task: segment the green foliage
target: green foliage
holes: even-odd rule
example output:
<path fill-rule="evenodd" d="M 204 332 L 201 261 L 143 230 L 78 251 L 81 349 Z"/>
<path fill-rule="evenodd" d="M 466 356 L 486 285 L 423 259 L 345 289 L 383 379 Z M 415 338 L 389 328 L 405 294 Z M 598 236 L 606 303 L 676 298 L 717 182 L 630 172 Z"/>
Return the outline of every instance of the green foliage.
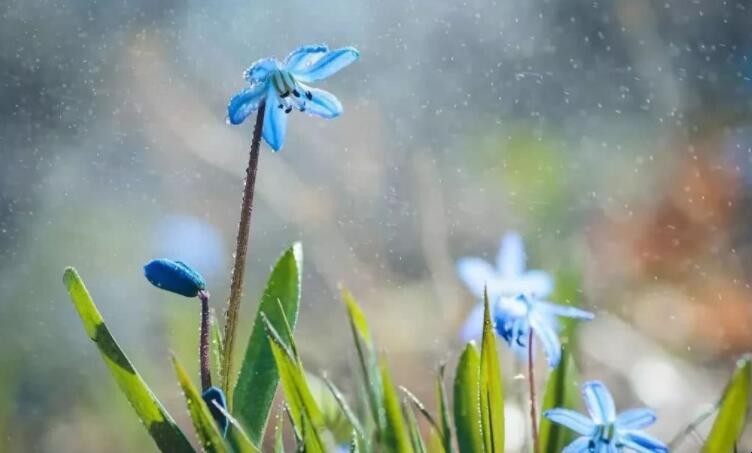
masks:
<path fill-rule="evenodd" d="M 480 355 L 474 343 L 468 343 L 460 357 L 457 367 L 453 386 L 454 404 L 453 411 L 458 445 L 460 453 L 467 453 L 482 452 L 484 447 L 481 425 L 480 390 Z"/>
<path fill-rule="evenodd" d="M 703 453 L 725 453 L 735 451 L 735 446 L 743 431 L 749 410 L 750 396 L 750 388 L 752 376 L 752 356 L 745 356 L 737 362 L 736 368 L 724 392 L 719 411 L 703 449 Z"/>
<path fill-rule="evenodd" d="M 194 452 L 186 437 L 152 392 L 126 356 L 110 333 L 101 315 L 90 296 L 82 280 L 74 268 L 66 268 L 63 280 L 72 301 L 82 321 L 87 334 L 96 344 L 115 381 L 130 403 L 160 449 L 166 452 Z"/>
<path fill-rule="evenodd" d="M 491 321 L 490 306 L 487 292 L 484 292 L 484 322 L 480 363 L 480 380 L 479 378 L 481 423 L 483 434 L 484 451 L 488 453 L 504 452 L 504 404 L 502 382 L 494 329 Z"/>
<path fill-rule="evenodd" d="M 392 382 L 386 359 L 382 358 L 380 365 L 383 397 L 383 404 L 385 411 L 386 424 L 383 431 L 383 445 L 389 452 L 404 453 L 409 453 L 413 452 L 412 444 L 406 426 L 396 391 Z"/>
<path fill-rule="evenodd" d="M 284 318 L 288 319 L 290 331 L 295 328 L 299 310 L 301 285 L 302 251 L 300 244 L 296 243 L 280 257 L 272 271 L 261 299 L 241 368 L 234 390 L 227 398 L 232 402 L 231 411 L 246 427 L 251 439 L 257 446 L 263 437 L 275 392 L 279 381 L 279 376 L 270 344 L 261 318 L 264 314 L 276 331 L 287 336 Z M 284 338 L 286 344 L 291 344 L 292 338 Z"/>
<path fill-rule="evenodd" d="M 188 410 L 201 445 L 203 449 L 206 453 L 224 453 L 228 451 L 222 436 L 213 417 L 208 407 L 202 398 L 200 393 L 192 383 L 186 371 L 173 355 L 172 360 L 178 381 L 186 399 Z"/>
<path fill-rule="evenodd" d="M 440 435 L 442 448 L 445 453 L 453 453 L 452 438 L 452 431 L 450 421 L 449 406 L 446 393 L 444 381 L 445 369 L 445 365 L 443 362 L 439 368 L 436 380 L 436 387 L 437 405 L 439 409 L 440 421 Z"/>
<path fill-rule="evenodd" d="M 549 375 L 543 399 L 542 412 L 554 408 L 565 408 L 577 410 L 580 404 L 578 374 L 574 362 L 567 348 L 562 350 L 562 356 L 559 366 Z M 577 436 L 573 431 L 559 424 L 553 423 L 545 417 L 541 417 L 540 426 L 539 441 L 542 451 L 551 452 L 560 451 Z"/>

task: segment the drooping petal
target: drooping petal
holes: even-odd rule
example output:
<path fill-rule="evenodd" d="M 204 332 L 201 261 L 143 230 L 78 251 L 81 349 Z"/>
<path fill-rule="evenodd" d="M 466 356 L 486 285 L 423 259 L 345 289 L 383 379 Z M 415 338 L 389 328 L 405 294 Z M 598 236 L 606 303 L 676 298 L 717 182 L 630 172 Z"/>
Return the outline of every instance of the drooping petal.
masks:
<path fill-rule="evenodd" d="M 628 431 L 620 433 L 620 440 L 625 446 L 640 453 L 668 453 L 668 447 L 664 443 L 641 431 Z"/>
<path fill-rule="evenodd" d="M 274 58 L 263 58 L 253 63 L 249 68 L 244 71 L 243 77 L 251 83 L 258 83 L 265 82 L 269 75 L 273 72 L 280 69 L 279 61 Z"/>
<path fill-rule="evenodd" d="M 524 292 L 529 294 L 537 298 L 543 298 L 548 296 L 553 291 L 554 285 L 554 280 L 547 272 L 538 270 L 533 270 L 524 273 L 520 278 L 523 282 Z"/>
<path fill-rule="evenodd" d="M 294 72 L 300 72 L 323 56 L 328 51 L 328 47 L 324 45 L 307 45 L 299 48 L 290 53 L 285 59 L 284 64 L 286 70 Z"/>
<path fill-rule="evenodd" d="M 283 145 L 285 139 L 288 117 L 283 108 L 279 108 L 281 101 L 277 95 L 273 85 L 269 84 L 267 94 L 267 98 L 264 121 L 262 132 L 263 138 L 274 151 L 279 151 Z"/>
<path fill-rule="evenodd" d="M 309 66 L 299 71 L 292 71 L 297 79 L 307 83 L 322 80 L 332 75 L 355 61 L 359 58 L 359 53 L 354 47 L 346 47 L 330 51 Z"/>
<path fill-rule="evenodd" d="M 339 100 L 332 94 L 324 90 L 313 88 L 299 82 L 300 87 L 305 92 L 301 94 L 300 100 L 304 103 L 304 111 L 309 114 L 327 119 L 332 119 L 342 114 L 343 108 Z"/>
<path fill-rule="evenodd" d="M 610 424 L 614 422 L 616 417 L 614 401 L 610 393 L 603 383 L 599 381 L 589 381 L 583 384 L 582 392 L 584 401 L 593 421 L 597 424 Z"/>
<path fill-rule="evenodd" d="M 578 438 L 565 447 L 562 451 L 562 453 L 588 453 L 589 451 L 590 438 L 582 436 Z"/>
<path fill-rule="evenodd" d="M 467 342 L 473 340 L 479 340 L 482 335 L 484 311 L 484 307 L 483 304 L 476 304 L 468 316 L 460 332 L 460 337 L 463 342 Z"/>
<path fill-rule="evenodd" d="M 487 262 L 479 258 L 462 258 L 457 263 L 457 271 L 459 276 L 463 281 L 474 296 L 482 299 L 485 286 L 495 278 L 495 272 L 492 266 Z"/>
<path fill-rule="evenodd" d="M 551 319 L 544 314 L 534 310 L 529 314 L 530 325 L 537 338 L 541 341 L 543 347 L 546 354 L 548 364 L 551 369 L 558 367 L 561 357 L 561 345 L 558 337 L 556 325 L 551 323 Z"/>
<path fill-rule="evenodd" d="M 594 314 L 585 310 L 574 307 L 557 304 L 541 301 L 534 301 L 533 304 L 538 310 L 544 311 L 552 315 L 566 317 L 575 319 L 590 320 L 594 319 Z"/>
<path fill-rule="evenodd" d="M 628 430 L 641 429 L 651 425 L 655 422 L 657 418 L 655 413 L 653 410 L 646 408 L 636 408 L 627 410 L 617 415 L 615 423 L 618 428 Z"/>
<path fill-rule="evenodd" d="M 524 245 L 521 236 L 515 232 L 509 232 L 502 238 L 497 258 L 497 268 L 500 275 L 506 278 L 516 278 L 521 276 L 525 269 L 526 257 L 524 249 Z"/>
<path fill-rule="evenodd" d="M 231 98 L 228 107 L 228 119 L 230 123 L 236 125 L 242 123 L 247 117 L 258 109 L 266 94 L 267 89 L 264 83 L 257 83 L 252 86 L 243 90 Z"/>
<path fill-rule="evenodd" d="M 553 422 L 563 425 L 583 436 L 589 436 L 593 434 L 595 426 L 591 419 L 582 414 L 568 409 L 557 408 L 545 411 L 543 415 Z"/>

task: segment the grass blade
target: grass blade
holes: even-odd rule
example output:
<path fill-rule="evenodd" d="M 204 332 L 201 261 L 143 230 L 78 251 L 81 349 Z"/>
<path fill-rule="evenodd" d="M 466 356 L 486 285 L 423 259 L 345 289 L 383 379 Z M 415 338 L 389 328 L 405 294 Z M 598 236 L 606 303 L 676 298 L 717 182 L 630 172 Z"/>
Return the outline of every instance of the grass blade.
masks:
<path fill-rule="evenodd" d="M 412 447 L 415 453 L 426 453 L 426 447 L 421 435 L 419 427 L 413 410 L 407 401 L 403 401 L 402 407 L 404 416 L 407 422 L 407 427 L 410 437 Z"/>
<path fill-rule="evenodd" d="M 580 403 L 578 379 L 578 375 L 575 365 L 568 348 L 564 348 L 559 366 L 549 376 L 544 395 L 541 413 L 554 408 L 565 408 L 575 410 L 579 409 Z M 542 417 L 540 423 L 539 443 L 542 451 L 560 451 L 578 435 L 562 425 L 551 422 L 548 418 Z"/>
<path fill-rule="evenodd" d="M 385 408 L 386 424 L 383 431 L 383 446 L 387 451 L 399 453 L 413 453 L 411 441 L 407 431 L 405 421 L 400 407 L 400 403 L 393 384 L 391 378 L 385 358 L 382 358 L 380 366 L 383 397 L 383 407 Z"/>
<path fill-rule="evenodd" d="M 248 435 L 257 446 L 262 440 L 275 392 L 279 381 L 279 377 L 261 315 L 265 314 L 272 326 L 279 332 L 285 332 L 284 319 L 288 320 L 290 330 L 294 329 L 298 317 L 300 298 L 302 262 L 302 248 L 297 242 L 280 257 L 272 271 L 261 299 L 241 368 L 234 391 L 228 398 L 233 404 L 232 411 L 247 429 Z M 285 338 L 285 343 L 290 344 L 290 338 Z"/>
<path fill-rule="evenodd" d="M 348 404 L 344 396 L 331 380 L 329 380 L 325 375 L 322 379 L 323 381 L 338 404 L 341 411 L 344 415 L 352 428 L 353 434 L 358 437 L 357 441 L 359 445 L 366 445 L 366 437 L 365 432 L 360 422 L 353 411 Z"/>
<path fill-rule="evenodd" d="M 103 319 L 76 270 L 70 267 L 65 270 L 63 280 L 72 301 L 82 321 L 86 333 L 96 344 L 115 381 L 130 403 L 161 451 L 179 452 L 190 452 L 194 451 L 186 437 L 152 392 L 126 356 L 108 330 Z"/>
<path fill-rule="evenodd" d="M 453 453 L 452 438 L 452 432 L 450 420 L 449 408 L 444 381 L 445 371 L 445 363 L 442 363 L 439 367 L 436 380 L 436 394 L 440 417 L 440 431 L 441 443 L 445 453 Z"/>
<path fill-rule="evenodd" d="M 454 400 L 453 404 L 454 420 L 458 444 L 460 453 L 472 453 L 483 452 L 484 445 L 481 424 L 480 389 L 480 355 L 474 343 L 468 343 L 459 359 L 456 371 L 453 388 Z"/>
<path fill-rule="evenodd" d="M 206 453 L 224 453 L 228 451 L 226 447 L 222 436 L 212 415 L 198 390 L 194 386 L 185 370 L 173 354 L 172 362 L 181 388 L 186 399 L 188 410 L 198 437 L 202 447 Z"/>
<path fill-rule="evenodd" d="M 735 451 L 735 447 L 744 429 L 749 410 L 750 394 L 750 388 L 752 376 L 752 356 L 748 355 L 739 360 L 735 370 L 725 390 L 718 413 L 709 435 L 703 448 L 703 453 L 723 453 Z"/>
<path fill-rule="evenodd" d="M 211 341 L 210 345 L 211 349 L 211 353 L 213 360 L 213 365 L 218 381 L 222 381 L 221 372 L 221 363 L 223 355 L 223 349 L 224 347 L 222 335 L 222 329 L 215 315 L 212 312 L 211 321 Z"/>
<path fill-rule="evenodd" d="M 487 291 L 484 295 L 484 322 L 480 363 L 480 391 L 481 425 L 483 429 L 484 451 L 488 453 L 504 453 L 504 404 L 502 382 L 494 329 L 491 321 L 490 308 Z"/>

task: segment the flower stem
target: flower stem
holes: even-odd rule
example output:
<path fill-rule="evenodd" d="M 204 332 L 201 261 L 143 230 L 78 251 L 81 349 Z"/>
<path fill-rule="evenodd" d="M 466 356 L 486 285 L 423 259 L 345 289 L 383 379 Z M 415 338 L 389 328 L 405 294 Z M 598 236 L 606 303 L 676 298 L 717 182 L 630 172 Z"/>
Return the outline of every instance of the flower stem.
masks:
<path fill-rule="evenodd" d="M 200 340 L 199 349 L 200 371 L 200 375 L 202 390 L 203 392 L 212 386 L 211 379 L 211 374 L 209 360 L 209 319 L 210 315 L 209 306 L 209 293 L 205 291 L 200 291 L 198 295 L 201 302 L 200 327 Z"/>
<path fill-rule="evenodd" d="M 533 352 L 534 342 L 533 329 L 531 328 L 529 333 L 528 344 L 528 376 L 530 400 L 530 411 L 533 447 L 533 453 L 540 453 L 538 434 L 538 420 L 536 408 L 536 397 L 534 371 Z"/>
<path fill-rule="evenodd" d="M 258 164 L 262 127 L 264 121 L 265 101 L 262 101 L 258 110 L 251 143 L 249 161 L 246 171 L 245 185 L 241 207 L 240 219 L 234 256 L 234 264 L 232 272 L 230 292 L 227 308 L 224 330 L 224 337 L 225 341 L 221 371 L 222 387 L 230 401 L 231 393 L 230 385 L 233 369 L 232 365 L 237 319 L 242 292 L 253 202 L 254 189 Z"/>

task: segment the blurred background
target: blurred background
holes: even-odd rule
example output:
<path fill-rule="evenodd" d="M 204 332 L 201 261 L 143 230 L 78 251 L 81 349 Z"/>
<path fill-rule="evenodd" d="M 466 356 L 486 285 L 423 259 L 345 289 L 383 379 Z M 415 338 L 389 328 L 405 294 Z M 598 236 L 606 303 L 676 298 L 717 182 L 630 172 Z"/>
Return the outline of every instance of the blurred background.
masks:
<path fill-rule="evenodd" d="M 464 255 L 494 259 L 502 233 L 515 229 L 525 237 L 530 267 L 576 278 L 576 302 L 598 314 L 597 320 L 583 325 L 572 348 L 583 378 L 604 380 L 621 407 L 652 406 L 660 419 L 649 431 L 666 442 L 717 401 L 737 357 L 752 346 L 752 217 L 752 11 L 748 2 L 622 0 L 583 2 L 571 0 L 349 1 L 202 2 L 197 0 L 96 2 L 6 0 L 0 4 L 0 357 L 0 452 L 125 452 L 154 450 L 153 444 L 118 391 L 83 330 L 60 279 L 65 265 L 77 266 L 120 344 L 182 426 L 191 426 L 167 358 L 170 349 L 196 370 L 198 307 L 190 301 L 155 290 L 143 279 L 141 265 L 156 255 L 186 260 L 205 275 L 219 315 L 227 294 L 251 124 L 225 125 L 227 99 L 245 85 L 241 72 L 258 57 L 283 56 L 301 44 L 355 45 L 362 59 L 320 86 L 337 94 L 346 108 L 344 116 L 331 122 L 292 113 L 287 144 L 278 155 L 262 149 L 239 345 L 244 347 L 263 282 L 276 257 L 293 241 L 303 241 L 305 257 L 304 293 L 298 333 L 304 361 L 311 371 L 324 371 L 351 395 L 357 379 L 354 350 L 337 286 L 344 283 L 361 302 L 399 382 L 433 405 L 433 377 L 441 360 L 452 369 L 462 346 L 457 332 L 475 300 L 455 275 L 455 261 Z M 509 451 L 526 450 L 526 386 L 520 366 L 504 348 Z M 707 422 L 676 451 L 698 451 Z M 740 447 L 752 447 L 749 433 Z"/>

